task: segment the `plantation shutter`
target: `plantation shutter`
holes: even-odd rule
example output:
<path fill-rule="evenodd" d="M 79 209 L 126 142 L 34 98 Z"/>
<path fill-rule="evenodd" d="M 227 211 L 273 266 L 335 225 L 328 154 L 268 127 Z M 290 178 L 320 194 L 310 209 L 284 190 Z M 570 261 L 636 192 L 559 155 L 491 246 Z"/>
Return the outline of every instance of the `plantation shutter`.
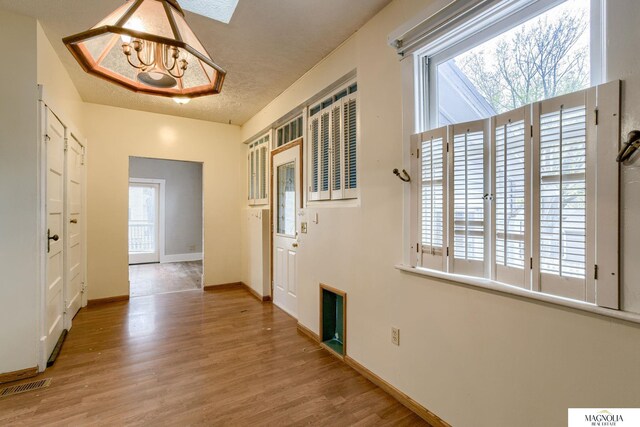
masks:
<path fill-rule="evenodd" d="M 320 114 L 320 126 L 319 137 L 320 141 L 319 148 L 320 159 L 319 178 L 319 200 L 325 200 L 330 199 L 330 119 L 330 109 L 323 109 Z"/>
<path fill-rule="evenodd" d="M 331 199 L 342 199 L 344 182 L 342 179 L 342 157 L 343 153 L 342 148 L 343 142 L 341 136 L 342 103 L 336 103 L 331 110 L 331 154 L 332 162 L 330 170 L 331 170 Z"/>
<path fill-rule="evenodd" d="M 254 191 L 255 180 L 254 177 L 255 173 L 254 166 L 254 150 L 251 148 L 247 156 L 248 160 L 248 199 L 250 204 L 252 204 L 255 198 Z"/>
<path fill-rule="evenodd" d="M 310 119 L 310 155 L 311 159 L 310 164 L 310 185 L 309 200 L 319 200 L 319 168 L 320 164 L 319 159 L 319 148 L 320 142 L 319 133 L 320 129 L 319 122 L 319 115 L 316 115 Z"/>
<path fill-rule="evenodd" d="M 266 204 L 268 201 L 268 193 L 267 176 L 268 170 L 267 159 L 268 143 L 269 139 L 267 138 L 265 142 L 260 145 L 258 152 L 258 158 L 259 168 L 258 166 L 259 193 L 257 197 L 257 204 Z"/>
<path fill-rule="evenodd" d="M 418 189 L 418 230 L 419 236 L 418 265 L 422 267 L 439 270 L 446 270 L 446 243 L 447 237 L 445 232 L 446 214 L 445 196 L 446 192 L 446 159 L 447 127 L 437 129 L 414 136 L 414 149 L 418 154 L 418 175 L 420 179 Z"/>
<path fill-rule="evenodd" d="M 343 112 L 344 118 L 343 123 L 344 145 L 344 198 L 353 198 L 357 197 L 357 108 L 357 98 L 355 92 L 343 100 Z"/>
<path fill-rule="evenodd" d="M 485 228 L 487 224 L 485 210 L 486 181 L 485 176 L 485 147 L 487 140 L 487 121 L 476 121 L 452 126 L 449 132 L 450 138 L 453 142 L 450 146 L 451 154 L 450 159 L 451 163 L 452 179 L 450 185 L 450 223 L 450 235 L 449 240 L 453 257 L 450 258 L 450 272 L 481 277 L 485 275 L 485 262 L 486 257 Z"/>
<path fill-rule="evenodd" d="M 493 242 L 495 267 L 493 271 L 493 279 L 500 282 L 529 288 L 530 268 L 530 169 L 530 145 L 531 141 L 530 122 L 530 107 L 524 107 L 492 118 L 493 138 L 493 187 L 494 191 L 493 210 Z"/>
<path fill-rule="evenodd" d="M 588 212 L 593 211 L 594 189 L 587 185 L 587 146 L 595 143 L 595 134 L 588 124 L 587 111 L 594 111 L 595 107 L 587 104 L 595 101 L 595 88 L 563 96 L 538 103 L 534 117 L 536 133 L 534 144 L 536 159 L 534 194 L 537 231 L 536 248 L 536 265 L 538 273 L 534 279 L 535 286 L 542 292 L 580 300 L 586 300 L 588 281 L 590 286 L 594 285 L 592 278 L 587 279 L 587 265 L 594 261 L 588 252 L 589 240 L 594 234 L 588 226 Z"/>

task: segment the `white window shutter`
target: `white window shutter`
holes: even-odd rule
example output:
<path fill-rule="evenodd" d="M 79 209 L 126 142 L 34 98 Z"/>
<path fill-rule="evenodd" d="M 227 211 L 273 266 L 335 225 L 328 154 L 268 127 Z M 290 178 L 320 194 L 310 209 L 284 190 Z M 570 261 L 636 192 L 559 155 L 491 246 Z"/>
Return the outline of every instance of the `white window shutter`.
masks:
<path fill-rule="evenodd" d="M 309 127 L 310 143 L 309 179 L 310 184 L 309 187 L 309 200 L 313 201 L 318 200 L 320 196 L 319 191 L 319 182 L 320 160 L 319 156 L 320 148 L 320 132 L 319 115 L 316 115 L 310 119 Z"/>
<path fill-rule="evenodd" d="M 330 199 L 330 145 L 331 141 L 330 122 L 330 109 L 325 109 L 320 112 L 319 135 L 319 200 L 326 200 Z"/>
<path fill-rule="evenodd" d="M 418 230 L 419 236 L 418 265 L 425 268 L 446 271 L 446 258 L 447 236 L 445 231 L 446 213 L 447 164 L 446 160 L 447 126 L 414 136 L 416 151 L 418 155 L 418 175 L 419 179 L 418 194 Z"/>
<path fill-rule="evenodd" d="M 450 193 L 449 222 L 449 245 L 450 249 L 449 268 L 451 273 L 485 277 L 488 271 L 487 254 L 488 246 L 485 241 L 488 223 L 486 211 L 488 202 L 488 178 L 484 175 L 487 170 L 487 146 L 489 121 L 483 120 L 451 126 L 449 130 L 450 168 L 450 176 L 449 189 Z"/>
<path fill-rule="evenodd" d="M 614 81 L 597 87 L 597 97 L 598 120 L 597 129 L 597 146 L 593 154 L 597 177 L 596 190 L 596 247 L 595 262 L 598 273 L 596 283 L 595 303 L 600 306 L 619 310 L 619 165 L 616 160 L 617 154 L 620 147 L 620 96 L 621 86 L 620 81 Z"/>
<path fill-rule="evenodd" d="M 533 289 L 542 292 L 583 301 L 587 300 L 587 287 L 594 284 L 593 275 L 589 274 L 589 265 L 593 263 L 594 241 L 589 241 L 595 233 L 593 218 L 588 218 L 594 210 L 592 204 L 595 200 L 592 187 L 587 185 L 588 175 L 596 172 L 587 168 L 587 148 L 595 142 L 595 134 L 588 124 L 589 119 L 595 120 L 595 88 L 539 102 L 534 109 L 534 138 L 533 142 L 534 164 L 534 256 Z"/>
<path fill-rule="evenodd" d="M 355 198 L 358 196 L 357 191 L 358 186 L 357 167 L 357 144 L 358 140 L 357 111 L 358 105 L 357 94 L 351 94 L 343 100 L 343 142 L 344 176 L 343 174 L 344 186 L 344 198 Z"/>
<path fill-rule="evenodd" d="M 531 109 L 527 106 L 496 116 L 492 118 L 492 186 L 493 190 L 492 229 L 493 266 L 492 279 L 507 284 L 530 288 L 531 271 L 530 267 L 531 199 L 531 124 Z"/>
<path fill-rule="evenodd" d="M 331 107 L 331 148 L 330 152 L 331 156 L 331 165 L 330 169 L 331 173 L 331 199 L 343 199 L 344 181 L 342 176 L 343 152 L 343 141 L 341 137 L 342 133 L 342 103 L 338 102 Z"/>

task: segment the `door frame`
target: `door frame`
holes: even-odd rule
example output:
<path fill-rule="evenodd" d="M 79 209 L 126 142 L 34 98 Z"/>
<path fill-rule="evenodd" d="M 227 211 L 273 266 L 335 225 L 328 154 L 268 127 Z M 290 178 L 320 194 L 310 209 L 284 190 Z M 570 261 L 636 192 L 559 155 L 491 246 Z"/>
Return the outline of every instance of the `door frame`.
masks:
<path fill-rule="evenodd" d="M 165 247 L 165 197 L 166 179 L 129 178 L 128 185 L 135 184 L 155 184 L 159 185 L 158 202 L 158 241 L 159 263 L 162 263 L 166 262 Z M 127 257 L 129 257 L 128 244 L 127 246 Z M 128 231 L 129 222 L 127 217 L 127 229 Z M 127 198 L 128 201 L 127 206 L 129 209 L 129 198 Z"/>
<path fill-rule="evenodd" d="M 298 147 L 300 159 L 300 186 L 299 191 L 301 192 L 300 197 L 300 204 L 299 209 L 304 208 L 304 168 L 303 145 L 304 137 L 301 137 L 296 140 L 271 151 L 270 156 L 270 172 L 269 185 L 272 190 L 273 188 L 275 175 L 274 172 L 274 156 L 290 149 Z M 270 190 L 270 209 L 271 213 L 270 218 L 270 253 L 269 255 L 271 260 L 270 265 L 270 282 L 271 302 L 274 298 L 274 269 L 275 257 L 273 256 L 274 248 L 274 240 L 275 236 L 274 231 L 275 205 L 276 196 Z"/>
<path fill-rule="evenodd" d="M 68 140 L 73 139 L 82 147 L 82 166 L 86 166 L 86 145 L 81 137 L 73 129 L 67 128 L 66 135 L 64 165 L 64 193 L 65 197 L 64 204 L 64 215 L 65 219 L 64 226 L 64 280 L 64 302 L 65 306 L 64 317 L 64 325 L 65 329 L 71 329 L 73 317 L 66 312 L 68 301 L 66 291 L 70 277 L 67 277 L 68 268 L 69 244 L 70 241 L 69 236 L 69 223 L 70 219 L 68 209 L 69 209 L 68 190 L 68 171 L 69 167 L 68 160 Z M 81 308 L 87 306 L 87 291 L 85 293 L 87 272 L 86 257 L 86 235 L 87 231 L 86 192 L 87 183 L 86 180 L 86 167 L 83 167 L 81 177 L 83 186 L 81 199 L 81 218 L 82 222 L 81 229 L 82 237 L 81 241 L 82 249 L 81 253 L 83 274 L 81 297 Z"/>
<path fill-rule="evenodd" d="M 44 372 L 50 355 L 46 354 L 46 292 L 47 256 L 46 252 L 47 242 L 46 234 L 47 228 L 47 217 L 46 202 L 47 192 L 46 170 L 47 166 L 46 145 L 47 109 L 55 115 L 65 127 L 65 138 L 72 134 L 84 148 L 85 162 L 82 178 L 85 184 L 82 195 L 82 209 L 86 216 L 87 210 L 87 175 L 86 171 L 88 148 L 87 140 L 78 129 L 74 123 L 66 118 L 65 109 L 60 107 L 53 98 L 49 97 L 43 85 L 38 85 L 38 121 L 37 157 L 38 167 L 36 171 L 37 187 L 37 202 L 38 206 L 37 219 L 37 227 L 39 234 L 36 244 L 37 273 L 38 281 L 36 293 L 36 307 L 35 311 L 36 323 L 36 335 L 33 340 L 37 350 L 37 363 L 39 372 Z M 82 261 L 84 273 L 84 280 L 82 299 L 82 307 L 87 307 L 89 283 L 87 273 L 87 221 L 85 220 L 83 225 L 82 252 Z M 65 155 L 65 171 L 66 169 L 66 153 Z M 66 223 L 63 232 L 66 233 Z"/>

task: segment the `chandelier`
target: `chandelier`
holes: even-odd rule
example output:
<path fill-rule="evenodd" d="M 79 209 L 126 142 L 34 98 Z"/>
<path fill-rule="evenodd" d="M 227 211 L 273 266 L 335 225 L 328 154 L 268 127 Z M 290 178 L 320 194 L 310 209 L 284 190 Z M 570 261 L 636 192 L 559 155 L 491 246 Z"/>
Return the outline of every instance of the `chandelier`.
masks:
<path fill-rule="evenodd" d="M 220 93 L 226 72 L 216 64 L 185 21 L 184 13 L 176 0 L 127 0 L 126 3 L 89 30 L 64 38 L 64 43 L 85 71 L 133 91 L 174 98 L 180 104 L 191 98 Z"/>

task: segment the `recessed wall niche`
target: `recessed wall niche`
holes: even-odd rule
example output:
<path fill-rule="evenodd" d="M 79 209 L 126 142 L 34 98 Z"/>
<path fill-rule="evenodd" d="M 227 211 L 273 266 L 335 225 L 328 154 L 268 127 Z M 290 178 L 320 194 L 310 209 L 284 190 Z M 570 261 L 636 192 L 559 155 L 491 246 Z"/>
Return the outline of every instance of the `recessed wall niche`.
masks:
<path fill-rule="evenodd" d="M 346 293 L 337 289 L 331 287 L 324 284 L 320 284 L 320 336 L 322 344 L 325 348 L 342 358 L 346 355 L 346 317 L 347 297 Z"/>

